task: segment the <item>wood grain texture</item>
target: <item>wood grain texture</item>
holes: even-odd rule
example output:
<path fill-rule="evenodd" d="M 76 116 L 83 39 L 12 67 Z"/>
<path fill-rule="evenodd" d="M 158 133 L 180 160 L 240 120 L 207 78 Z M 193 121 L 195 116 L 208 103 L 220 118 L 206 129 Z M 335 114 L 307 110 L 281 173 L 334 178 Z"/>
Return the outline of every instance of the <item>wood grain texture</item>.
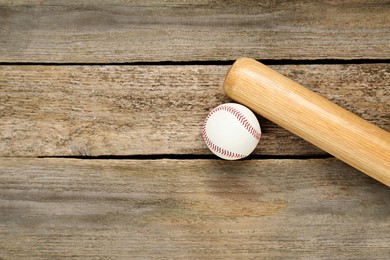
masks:
<path fill-rule="evenodd" d="M 0 258 L 7 259 L 63 258 L 94 259 L 175 258 L 227 259 L 250 258 L 295 258 L 326 259 L 335 257 L 346 259 L 386 259 L 390 253 L 390 189 L 335 159 L 301 160 L 252 160 L 233 162 L 213 160 L 98 160 L 0 158 Z"/>
<path fill-rule="evenodd" d="M 47 2 L 26 0 L 10 1 L 2 0 L 0 4 L 0 62 L 59 62 L 92 63 L 154 61 L 234 60 L 241 56 L 263 59 L 390 59 L 390 31 L 388 27 L 388 18 L 390 14 L 390 5 L 388 1 L 380 0 L 367 2 L 362 0 L 352 1 L 333 0 L 329 1 L 307 1 L 303 0 L 287 1 L 213 1 L 209 0 L 191 1 L 167 1 L 163 0 L 133 1 L 118 0 L 90 1 L 59 0 Z"/>
<path fill-rule="evenodd" d="M 229 66 L 0 66 L 0 156 L 80 156 L 158 154 L 210 154 L 201 136 L 202 125 L 208 111 L 219 104 L 230 101 L 223 92 L 221 85 Z M 369 65 L 306 65 L 272 66 L 277 70 L 362 117 L 389 131 L 390 127 L 390 89 L 387 85 L 390 81 L 390 66 L 386 64 L 373 64 Z M 322 151 L 264 119 L 259 117 L 264 136 L 254 154 L 261 155 L 324 155 Z"/>
<path fill-rule="evenodd" d="M 241 58 L 235 62 L 228 72 L 224 82 L 224 91 L 229 97 L 253 110 L 253 111 L 295 134 L 352 166 L 390 187 L 390 133 L 359 117 L 285 76 L 265 65 L 253 59 Z"/>

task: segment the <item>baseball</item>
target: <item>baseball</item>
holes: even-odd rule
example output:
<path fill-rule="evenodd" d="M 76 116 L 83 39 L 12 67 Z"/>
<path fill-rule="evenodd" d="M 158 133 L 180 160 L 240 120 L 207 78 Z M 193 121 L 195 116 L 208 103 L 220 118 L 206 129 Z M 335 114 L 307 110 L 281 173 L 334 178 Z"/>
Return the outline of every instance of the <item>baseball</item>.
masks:
<path fill-rule="evenodd" d="M 204 122 L 203 129 L 203 137 L 207 146 L 214 154 L 223 159 L 230 160 L 237 160 L 248 156 L 256 148 L 261 136 L 261 130 L 260 125 L 254 113 L 244 106 L 236 103 L 226 103 L 214 108 L 207 116 Z"/>

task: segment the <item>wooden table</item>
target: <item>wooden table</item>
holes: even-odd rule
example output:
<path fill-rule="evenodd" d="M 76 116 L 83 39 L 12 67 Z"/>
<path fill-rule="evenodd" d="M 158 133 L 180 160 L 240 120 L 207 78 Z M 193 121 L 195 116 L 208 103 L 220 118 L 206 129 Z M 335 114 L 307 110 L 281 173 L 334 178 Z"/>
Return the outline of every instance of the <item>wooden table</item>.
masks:
<path fill-rule="evenodd" d="M 366 1 L 211 1 L 141 0 L 64 1 L 0 0 L 0 259 L 136 259 L 140 258 L 175 259 L 390 259 L 390 189 L 341 162 L 261 117 L 263 138 L 252 156 L 242 161 L 221 161 L 211 154 L 202 139 L 201 128 L 207 112 L 219 104 L 230 101 L 222 92 L 222 82 L 229 67 L 237 57 L 245 56 L 257 59 L 349 110 L 390 131 L 390 3 L 382 0 Z"/>

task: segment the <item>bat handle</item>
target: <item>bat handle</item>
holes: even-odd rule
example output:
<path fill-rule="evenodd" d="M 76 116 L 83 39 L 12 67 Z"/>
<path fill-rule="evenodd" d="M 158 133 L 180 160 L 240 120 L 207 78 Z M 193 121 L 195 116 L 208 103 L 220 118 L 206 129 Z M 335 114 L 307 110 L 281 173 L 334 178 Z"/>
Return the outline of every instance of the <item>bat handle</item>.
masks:
<path fill-rule="evenodd" d="M 325 151 L 390 187 L 390 133 L 376 126 L 335 104 L 288 78 L 255 60 L 246 58 L 241 58 L 234 63 L 226 76 L 224 83 L 224 91 L 232 99 L 247 106 L 255 112 L 306 140 Z"/>

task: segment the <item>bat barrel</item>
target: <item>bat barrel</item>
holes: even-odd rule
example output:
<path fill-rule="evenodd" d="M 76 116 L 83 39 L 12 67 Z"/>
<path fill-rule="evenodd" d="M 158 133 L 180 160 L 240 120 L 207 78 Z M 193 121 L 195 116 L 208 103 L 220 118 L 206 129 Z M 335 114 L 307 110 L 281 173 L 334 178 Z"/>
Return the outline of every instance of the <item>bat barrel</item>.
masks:
<path fill-rule="evenodd" d="M 224 91 L 232 99 L 250 108 L 255 112 L 297 135 L 332 155 L 381 182 L 390 187 L 390 133 L 376 126 L 326 99 L 266 66 L 254 60 L 246 58 L 241 58 L 236 61 L 230 69 L 224 81 Z"/>

